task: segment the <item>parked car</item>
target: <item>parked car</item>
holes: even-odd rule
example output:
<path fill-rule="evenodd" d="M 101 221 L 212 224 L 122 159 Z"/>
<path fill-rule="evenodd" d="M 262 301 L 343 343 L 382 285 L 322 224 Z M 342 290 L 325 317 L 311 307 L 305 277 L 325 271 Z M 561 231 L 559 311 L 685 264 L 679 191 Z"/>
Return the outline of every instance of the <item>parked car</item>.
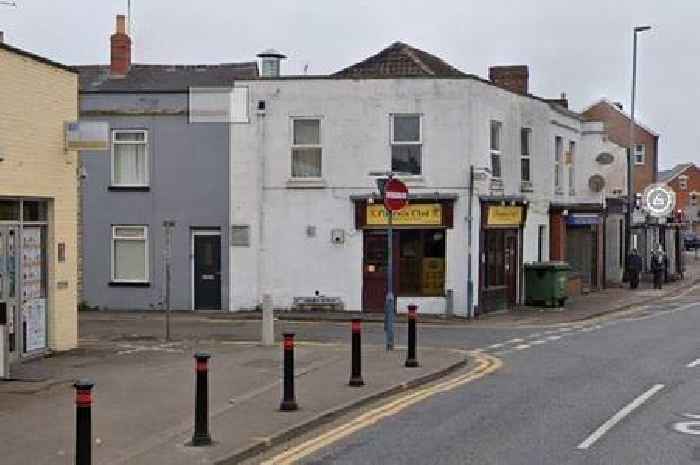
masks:
<path fill-rule="evenodd" d="M 685 248 L 687 251 L 694 250 L 700 247 L 700 235 L 696 233 L 692 232 L 688 232 L 684 234 L 684 238 Z"/>

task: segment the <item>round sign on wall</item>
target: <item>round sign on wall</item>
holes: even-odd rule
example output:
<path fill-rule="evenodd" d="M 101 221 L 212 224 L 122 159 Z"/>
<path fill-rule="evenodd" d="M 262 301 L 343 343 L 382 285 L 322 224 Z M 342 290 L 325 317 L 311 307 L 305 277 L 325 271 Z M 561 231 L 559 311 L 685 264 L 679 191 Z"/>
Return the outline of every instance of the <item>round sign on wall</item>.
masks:
<path fill-rule="evenodd" d="M 664 184 L 654 184 L 647 187 L 644 192 L 642 197 L 645 209 L 653 216 L 661 218 L 669 215 L 672 213 L 675 206 L 675 192 L 673 191 Z"/>
<path fill-rule="evenodd" d="M 385 192 L 384 197 L 384 203 L 387 209 L 391 211 L 396 211 L 400 210 L 406 206 L 408 202 L 408 190 L 406 186 L 402 181 L 393 178 L 386 182 L 384 189 Z"/>

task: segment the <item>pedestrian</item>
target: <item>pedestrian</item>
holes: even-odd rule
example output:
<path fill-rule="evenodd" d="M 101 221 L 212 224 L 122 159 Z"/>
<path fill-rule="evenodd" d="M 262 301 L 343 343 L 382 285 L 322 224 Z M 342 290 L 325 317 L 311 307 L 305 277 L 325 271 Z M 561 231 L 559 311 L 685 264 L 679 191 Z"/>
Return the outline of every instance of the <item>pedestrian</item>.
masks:
<path fill-rule="evenodd" d="M 651 265 L 651 269 L 653 273 L 654 289 L 662 289 L 662 284 L 663 282 L 666 264 L 666 255 L 663 248 L 661 244 L 658 244 L 657 249 L 653 252 L 652 256 Z"/>
<path fill-rule="evenodd" d="M 639 284 L 640 274 L 642 270 L 643 264 L 641 256 L 638 253 L 636 249 L 632 249 L 632 250 L 628 259 L 628 271 L 630 279 L 630 289 L 637 289 Z"/>

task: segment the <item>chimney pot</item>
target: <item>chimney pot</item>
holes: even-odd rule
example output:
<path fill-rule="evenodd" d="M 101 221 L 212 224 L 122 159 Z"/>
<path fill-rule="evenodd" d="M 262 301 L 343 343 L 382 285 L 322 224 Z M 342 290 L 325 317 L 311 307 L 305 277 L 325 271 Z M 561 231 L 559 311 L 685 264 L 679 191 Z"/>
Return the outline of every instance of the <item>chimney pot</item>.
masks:
<path fill-rule="evenodd" d="M 117 15 L 116 18 L 116 33 L 119 34 L 126 34 L 126 19 L 125 15 Z"/>
<path fill-rule="evenodd" d="M 623 110 L 623 106 L 621 102 L 615 102 L 613 103 L 615 107 L 616 107 L 621 111 Z"/>
<path fill-rule="evenodd" d="M 526 95 L 528 94 L 529 80 L 529 70 L 527 65 L 516 65 L 514 66 L 493 66 L 489 68 L 489 80 L 498 86 L 505 89 L 519 94 Z"/>

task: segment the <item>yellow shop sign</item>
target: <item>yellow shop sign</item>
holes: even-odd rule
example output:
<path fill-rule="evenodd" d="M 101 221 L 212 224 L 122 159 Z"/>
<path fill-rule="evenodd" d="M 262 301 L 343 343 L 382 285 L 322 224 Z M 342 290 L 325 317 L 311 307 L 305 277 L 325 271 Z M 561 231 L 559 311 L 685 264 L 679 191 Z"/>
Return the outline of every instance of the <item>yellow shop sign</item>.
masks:
<path fill-rule="evenodd" d="M 427 225 L 443 225 L 442 212 L 442 205 L 438 203 L 434 204 L 411 204 L 399 211 L 393 212 L 392 219 L 393 225 L 414 225 L 418 226 Z M 387 212 L 384 206 L 380 204 L 367 205 L 366 214 L 366 224 L 369 226 L 382 226 L 388 224 L 388 219 Z"/>
<path fill-rule="evenodd" d="M 487 225 L 492 226 L 517 225 L 522 224 L 522 206 L 490 206 L 488 209 Z"/>

